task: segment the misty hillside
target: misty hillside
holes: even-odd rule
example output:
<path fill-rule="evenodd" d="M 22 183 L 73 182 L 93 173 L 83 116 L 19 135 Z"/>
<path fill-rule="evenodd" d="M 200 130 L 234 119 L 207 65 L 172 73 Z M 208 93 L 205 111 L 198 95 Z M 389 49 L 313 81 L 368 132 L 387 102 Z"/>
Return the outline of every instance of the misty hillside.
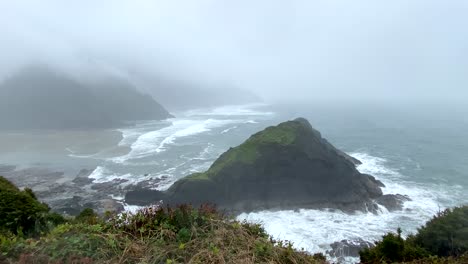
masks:
<path fill-rule="evenodd" d="M 18 72 L 0 84 L 0 129 L 24 129 L 28 128 L 41 129 L 76 128 L 101 128 L 117 126 L 127 121 L 144 120 L 161 120 L 171 116 L 165 109 L 150 96 L 139 92 L 129 84 L 122 80 L 113 78 L 109 78 L 90 84 L 82 84 L 65 75 L 51 70 L 44 67 L 32 66 Z"/>
<path fill-rule="evenodd" d="M 251 91 L 239 88 L 230 84 L 221 82 L 216 84 L 201 84 L 194 81 L 186 81 L 160 77 L 146 76 L 139 75 L 140 79 L 139 86 L 146 87 L 145 91 L 162 102 L 167 107 L 171 109 L 185 110 L 189 109 L 228 105 L 255 103 L 262 101 L 260 97 Z"/>

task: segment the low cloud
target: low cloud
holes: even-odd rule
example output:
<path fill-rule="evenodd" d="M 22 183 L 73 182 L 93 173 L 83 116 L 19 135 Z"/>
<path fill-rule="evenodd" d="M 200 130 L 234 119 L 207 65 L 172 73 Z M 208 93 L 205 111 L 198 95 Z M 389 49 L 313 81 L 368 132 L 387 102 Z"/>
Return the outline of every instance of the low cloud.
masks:
<path fill-rule="evenodd" d="M 377 1 L 363 0 L 270 1 L 160 0 L 104 0 L 98 1 L 19 0 L 0 2 L 0 33 L 0 76 L 4 77 L 30 62 L 47 63 L 76 75 L 88 75 L 103 71 L 129 75 L 162 76 L 222 89 L 237 87 L 255 92 L 267 101 L 340 100 L 380 100 L 384 101 L 419 100 L 439 100 L 454 101 L 467 96 L 466 87 L 468 80 L 468 1 L 416 0 Z"/>

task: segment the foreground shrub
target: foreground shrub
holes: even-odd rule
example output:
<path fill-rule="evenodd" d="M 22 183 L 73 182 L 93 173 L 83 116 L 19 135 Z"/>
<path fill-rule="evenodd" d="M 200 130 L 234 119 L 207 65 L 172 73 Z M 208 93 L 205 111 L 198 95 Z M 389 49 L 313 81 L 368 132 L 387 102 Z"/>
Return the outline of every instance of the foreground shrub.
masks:
<path fill-rule="evenodd" d="M 426 225 L 419 229 L 415 237 L 414 242 L 429 251 L 432 255 L 443 256 L 458 256 L 468 251 L 468 206 L 449 209 L 439 213 L 430 220 Z"/>
<path fill-rule="evenodd" d="M 401 230 L 399 229 L 397 234 L 389 233 L 383 236 L 382 240 L 377 242 L 375 246 L 360 252 L 361 263 L 380 263 L 384 262 L 389 263 L 414 261 L 414 263 L 457 263 L 461 259 L 467 259 L 468 257 L 462 255 L 468 253 L 468 206 L 464 206 L 452 209 L 448 209 L 439 213 L 418 230 L 417 234 L 409 236 L 406 240 L 401 237 Z M 443 258 L 445 257 L 454 257 L 452 258 Z"/>
<path fill-rule="evenodd" d="M 175 208 L 156 205 L 141 210 L 133 214 L 127 213 L 111 216 L 107 220 L 99 219 L 95 224 L 91 224 L 87 221 L 75 221 L 58 226 L 47 235 L 35 240 L 23 241 L 19 250 L 14 250 L 15 254 L 8 254 L 9 262 L 30 263 L 185 263 L 325 263 L 323 255 L 312 256 L 306 253 L 295 250 L 291 243 L 272 240 L 260 225 L 231 220 L 217 211 L 213 206 L 205 205 L 195 209 L 188 205 L 182 205 Z M 92 216 L 91 211 L 88 210 L 82 214 L 85 220 Z M 21 243 L 13 243 L 9 250 L 11 250 Z"/>
<path fill-rule="evenodd" d="M 11 182 L 0 176 L 0 232 L 10 232 L 16 235 L 33 236 L 37 235 L 44 231 L 52 224 L 58 224 L 64 222 L 63 217 L 57 214 L 50 213 L 50 208 L 45 204 L 38 201 L 32 190 L 27 188 L 22 191 L 15 186 Z"/>
<path fill-rule="evenodd" d="M 411 261 L 424 258 L 429 256 L 428 252 L 422 248 L 418 246 L 404 240 L 401 236 L 401 231 L 402 230 L 398 229 L 397 234 L 389 233 L 383 236 L 382 241 L 376 242 L 375 246 L 371 248 L 365 249 L 360 252 L 360 258 L 362 263 L 387 263 L 404 262 Z"/>

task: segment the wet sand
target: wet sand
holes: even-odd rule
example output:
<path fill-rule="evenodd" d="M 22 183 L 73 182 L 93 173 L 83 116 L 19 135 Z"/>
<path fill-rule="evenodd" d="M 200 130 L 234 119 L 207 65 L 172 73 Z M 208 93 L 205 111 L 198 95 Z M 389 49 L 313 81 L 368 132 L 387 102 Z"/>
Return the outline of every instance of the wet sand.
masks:
<path fill-rule="evenodd" d="M 52 208 L 64 213 L 75 213 L 85 207 L 92 207 L 99 209 L 104 204 L 112 203 L 108 196 L 108 192 L 103 191 L 102 187 L 92 185 L 88 177 L 99 164 L 101 158 L 120 156 L 131 151 L 128 147 L 118 146 L 122 138 L 122 133 L 115 130 L 88 130 L 78 131 L 46 131 L 0 132 L 0 175 L 4 176 L 20 187 L 30 187 L 35 191 L 39 199 L 49 204 Z M 103 186 L 112 189 L 119 186 Z M 116 208 L 120 205 L 114 203 Z"/>
<path fill-rule="evenodd" d="M 84 130 L 82 131 L 38 131 L 16 132 L 0 132 L 0 164 L 11 164 L 23 167 L 47 165 L 52 160 L 54 165 L 66 165 L 72 163 L 80 163 L 79 156 L 101 155 L 108 156 L 115 156 L 122 155 L 128 152 L 129 148 L 117 146 L 122 139 L 122 133 L 115 130 Z"/>

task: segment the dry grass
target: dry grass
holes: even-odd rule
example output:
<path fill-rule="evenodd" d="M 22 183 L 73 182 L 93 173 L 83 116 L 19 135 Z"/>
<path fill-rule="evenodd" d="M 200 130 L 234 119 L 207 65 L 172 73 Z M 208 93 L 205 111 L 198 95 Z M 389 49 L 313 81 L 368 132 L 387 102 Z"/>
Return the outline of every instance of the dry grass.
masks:
<path fill-rule="evenodd" d="M 36 264 L 51 263 L 55 264 L 66 263 L 86 264 L 95 263 L 163 263 L 167 264 L 184 263 L 211 263 L 215 264 L 234 263 L 289 263 L 293 264 L 306 263 L 326 263 L 322 256 L 315 256 L 295 250 L 290 243 L 272 240 L 259 225 L 235 221 L 225 217 L 210 206 L 204 206 L 195 210 L 189 206 L 184 205 L 176 208 L 164 208 L 157 206 L 145 209 L 134 215 L 125 214 L 99 221 L 96 225 L 96 219 L 88 219 L 88 223 L 71 223 L 59 226 L 49 234 L 37 240 L 25 240 L 16 245 L 18 254 L 11 254 L 5 259 L 5 263 L 28 263 Z"/>

